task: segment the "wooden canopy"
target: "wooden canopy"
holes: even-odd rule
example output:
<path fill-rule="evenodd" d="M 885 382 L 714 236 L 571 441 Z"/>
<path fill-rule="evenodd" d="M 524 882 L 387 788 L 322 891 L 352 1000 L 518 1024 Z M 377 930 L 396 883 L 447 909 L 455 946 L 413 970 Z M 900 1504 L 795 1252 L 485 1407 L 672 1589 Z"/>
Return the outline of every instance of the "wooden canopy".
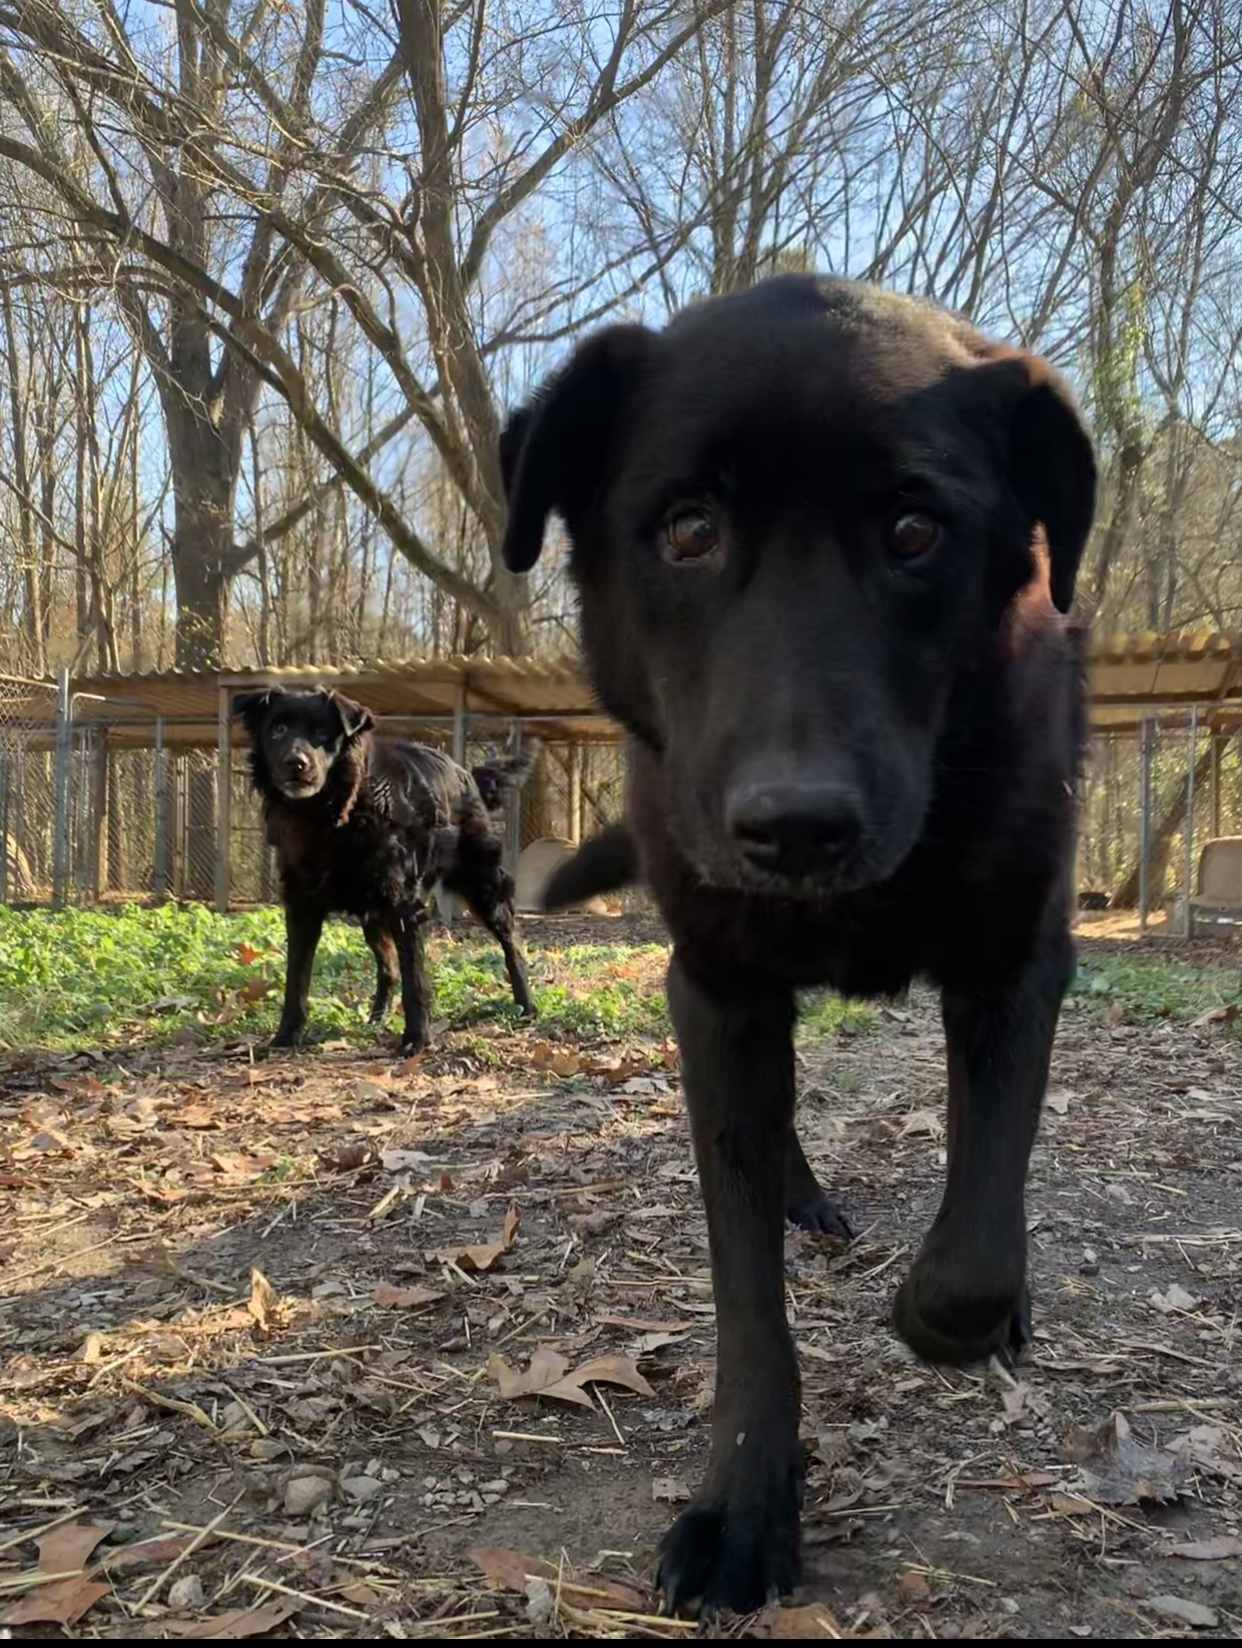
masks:
<path fill-rule="evenodd" d="M 547 660 L 471 657 L 397 660 L 363 664 L 312 664 L 265 669 L 74 676 L 70 683 L 75 725 L 106 724 L 110 742 L 121 747 L 151 747 L 158 721 L 166 745 L 216 747 L 235 692 L 265 686 L 328 686 L 360 700 L 395 731 L 448 726 L 459 716 L 497 729 L 516 720 L 533 736 L 564 741 L 617 739 L 619 731 L 600 709 L 575 657 Z M 1177 632 L 1096 636 L 1087 649 L 1091 724 L 1101 731 L 1133 732 L 1146 714 L 1158 713 L 1163 721 L 1180 720 L 1197 707 L 1200 725 L 1228 732 L 1242 726 L 1242 632 Z M 55 683 L 11 682 L 0 683 L 4 720 L 22 720 L 31 728 L 51 726 L 55 717 Z"/>

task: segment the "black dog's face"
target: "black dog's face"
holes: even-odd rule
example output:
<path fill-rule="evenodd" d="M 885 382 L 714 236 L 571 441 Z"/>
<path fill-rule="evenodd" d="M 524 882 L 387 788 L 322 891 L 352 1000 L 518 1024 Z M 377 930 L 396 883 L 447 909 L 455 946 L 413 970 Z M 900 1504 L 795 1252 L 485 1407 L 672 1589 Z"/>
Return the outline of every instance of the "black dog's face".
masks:
<path fill-rule="evenodd" d="M 1093 508 L 1094 467 L 1089 444 L 1064 389 L 1041 363 L 998 352 L 941 312 L 859 288 L 793 277 L 687 311 L 663 334 L 616 327 L 584 345 L 564 373 L 509 425 L 502 456 L 510 491 L 509 565 L 531 565 L 550 509 L 558 509 L 569 527 L 588 663 L 605 705 L 664 763 L 670 823 L 682 852 L 708 883 L 818 899 L 888 878 L 924 830 L 946 701 L 958 672 L 1001 632 L 1016 594 L 1037 580 L 1065 608 Z M 1050 564 L 1031 548 L 1039 522 L 1051 549 Z"/>
<path fill-rule="evenodd" d="M 290 801 L 308 800 L 323 789 L 331 770 L 350 742 L 374 724 L 370 710 L 331 691 L 277 691 L 269 689 L 236 696 L 233 711 L 241 716 L 276 790 Z"/>

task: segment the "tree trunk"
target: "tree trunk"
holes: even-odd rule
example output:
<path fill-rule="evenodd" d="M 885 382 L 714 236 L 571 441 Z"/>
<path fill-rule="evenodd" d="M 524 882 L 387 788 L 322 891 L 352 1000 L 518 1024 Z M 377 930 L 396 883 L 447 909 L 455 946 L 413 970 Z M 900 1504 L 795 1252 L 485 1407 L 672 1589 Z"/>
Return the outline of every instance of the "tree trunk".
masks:
<path fill-rule="evenodd" d="M 231 578 L 225 569 L 232 548 L 234 500 L 240 461 L 240 446 L 225 440 L 209 418 L 186 400 L 178 405 L 174 391 L 165 396 L 174 496 L 174 530 L 171 548 L 177 605 L 175 664 L 180 670 L 213 670 L 221 667 L 225 659 Z M 218 804 L 215 763 L 200 757 L 192 766 L 187 787 L 187 818 L 184 896 L 208 900 L 213 896 L 218 852 L 217 829 Z"/>
<path fill-rule="evenodd" d="M 1169 785 L 1155 802 L 1149 854 L 1149 897 L 1151 908 L 1156 907 L 1163 899 L 1169 860 L 1174 839 L 1185 822 L 1187 806 L 1187 775 L 1184 771 Z M 1110 898 L 1110 908 L 1136 908 L 1141 900 L 1141 848 L 1131 868 Z M 1197 758 L 1195 768 L 1195 790 L 1197 794 L 1209 777 L 1211 765 L 1211 742 Z"/>

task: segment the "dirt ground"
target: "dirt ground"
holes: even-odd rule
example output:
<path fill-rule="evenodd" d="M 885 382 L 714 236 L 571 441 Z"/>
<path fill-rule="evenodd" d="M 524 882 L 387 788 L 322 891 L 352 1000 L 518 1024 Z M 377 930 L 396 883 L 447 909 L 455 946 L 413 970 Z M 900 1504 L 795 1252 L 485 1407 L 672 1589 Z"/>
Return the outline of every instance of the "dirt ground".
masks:
<path fill-rule="evenodd" d="M 687 1636 L 695 1627 L 656 1617 L 650 1583 L 654 1545 L 706 1460 L 713 1343 L 706 1238 L 670 1042 L 574 1045 L 499 1026 L 446 1037 L 421 1062 L 333 1049 L 258 1061 L 253 1044 L 0 1059 L 0 1623 L 14 1636 Z M 1242 1208 L 1242 1038 L 1224 1024 L 1130 1026 L 1085 997 L 1066 1010 L 1029 1193 L 1036 1345 L 1015 1378 L 997 1367 L 944 1373 L 915 1364 L 886 1324 L 892 1291 L 938 1204 L 944 1137 L 942 1042 L 931 995 L 916 993 L 872 1032 L 802 1042 L 800 1124 L 808 1155 L 851 1212 L 858 1238 L 848 1251 L 797 1233 L 788 1236 L 788 1299 L 804 1376 L 806 1584 L 796 1610 L 714 1630 L 795 1637 L 1237 1637 L 1242 1630 Z M 585 933 L 581 923 L 529 923 L 535 968 Z M 607 943 L 658 939 L 641 921 L 607 923 Z"/>

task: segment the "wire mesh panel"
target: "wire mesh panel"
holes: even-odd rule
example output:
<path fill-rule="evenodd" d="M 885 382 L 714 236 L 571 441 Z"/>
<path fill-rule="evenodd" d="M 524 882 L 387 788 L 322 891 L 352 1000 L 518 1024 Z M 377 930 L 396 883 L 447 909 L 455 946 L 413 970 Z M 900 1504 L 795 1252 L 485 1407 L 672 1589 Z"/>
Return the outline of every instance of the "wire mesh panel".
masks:
<path fill-rule="evenodd" d="M 51 902 L 56 863 L 56 691 L 51 685 L 0 677 L 0 903 Z"/>
<path fill-rule="evenodd" d="M 1155 915 L 1185 900 L 1189 861 L 1190 892 L 1194 894 L 1199 854 L 1210 838 L 1242 834 L 1242 745 L 1235 729 L 1191 724 L 1186 717 L 1150 717 L 1146 732 L 1098 733 L 1093 740 L 1085 771 L 1079 823 L 1078 886 L 1080 900 L 1088 905 L 1138 909 L 1143 903 Z"/>

